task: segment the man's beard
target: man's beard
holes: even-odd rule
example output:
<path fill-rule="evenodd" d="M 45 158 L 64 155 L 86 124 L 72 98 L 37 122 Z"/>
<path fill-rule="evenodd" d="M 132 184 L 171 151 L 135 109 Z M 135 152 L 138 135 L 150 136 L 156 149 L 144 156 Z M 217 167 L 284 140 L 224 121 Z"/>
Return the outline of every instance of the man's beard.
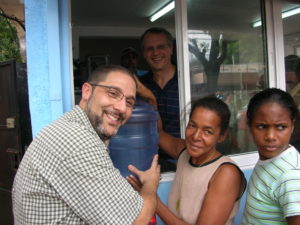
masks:
<path fill-rule="evenodd" d="M 106 141 L 110 139 L 117 133 L 118 129 L 117 127 L 114 133 L 109 134 L 108 131 L 107 133 L 103 125 L 103 120 L 96 115 L 91 112 L 89 108 L 87 111 L 87 115 L 92 125 L 92 126 L 98 135 L 101 140 L 105 142 Z"/>
<path fill-rule="evenodd" d="M 115 129 L 116 130 L 112 133 L 108 133 L 105 128 L 103 124 L 103 116 L 106 110 L 103 110 L 102 113 L 102 117 L 100 117 L 94 113 L 92 112 L 91 107 L 92 103 L 92 99 L 89 99 L 87 105 L 85 109 L 86 114 L 90 121 L 92 126 L 99 137 L 103 142 L 104 142 L 112 138 L 117 132 L 120 126 L 116 126 Z"/>

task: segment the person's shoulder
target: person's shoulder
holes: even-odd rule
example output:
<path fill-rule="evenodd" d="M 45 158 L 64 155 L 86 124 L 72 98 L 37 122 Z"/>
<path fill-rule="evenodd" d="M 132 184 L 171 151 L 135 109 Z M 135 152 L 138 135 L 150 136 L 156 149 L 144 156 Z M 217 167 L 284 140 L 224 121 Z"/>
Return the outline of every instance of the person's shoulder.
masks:
<path fill-rule="evenodd" d="M 138 76 L 138 77 L 142 77 L 150 72 L 147 70 L 142 70 L 138 69 L 137 68 L 136 73 Z"/>
<path fill-rule="evenodd" d="M 229 157 L 224 155 L 222 155 L 216 162 L 217 165 L 218 163 L 218 168 L 224 167 L 227 168 L 227 167 L 231 168 L 235 168 L 239 170 L 239 168 L 235 162 Z"/>
<path fill-rule="evenodd" d="M 220 165 L 216 171 L 214 176 L 217 178 L 222 179 L 240 179 L 245 180 L 244 174 L 243 173 L 236 163 L 228 157 L 227 156 L 223 156 L 222 158 L 221 156 L 221 161 Z"/>
<path fill-rule="evenodd" d="M 178 154 L 178 159 L 182 157 L 189 157 L 189 155 L 188 155 L 186 147 L 184 147 Z"/>
<path fill-rule="evenodd" d="M 295 169 L 299 170 L 300 168 L 300 155 L 298 151 L 295 147 L 290 145 L 290 147 L 282 153 L 281 154 L 280 156 L 273 161 L 274 166 L 275 165 L 283 171 L 287 170 L 291 170 Z"/>
<path fill-rule="evenodd" d="M 153 75 L 151 71 L 149 71 L 143 75 L 138 77 L 139 79 L 142 83 L 147 81 L 151 81 L 153 79 Z"/>
<path fill-rule="evenodd" d="M 226 190 L 234 188 L 238 188 L 236 189 L 239 193 L 236 200 L 237 200 L 241 197 L 245 190 L 247 185 L 247 182 L 244 176 L 244 175 L 239 168 L 235 164 L 231 163 L 227 162 L 229 163 L 222 163 L 215 172 L 212 177 L 209 183 L 210 183 L 211 187 L 217 187 L 217 189 L 222 190 Z"/>
<path fill-rule="evenodd" d="M 95 143 L 99 141 L 97 136 L 90 124 L 87 117 L 79 106 L 75 106 L 74 109 L 64 114 L 59 118 L 48 125 L 42 129 L 38 136 L 44 140 L 46 143 L 48 140 L 52 140 L 52 145 L 59 145 L 68 143 L 74 145 L 78 147 L 87 145 L 88 144 L 82 140 L 89 140 Z"/>
<path fill-rule="evenodd" d="M 300 171 L 300 155 L 295 148 L 295 151 L 292 150 L 281 159 L 282 163 L 280 164 L 276 164 L 276 169 L 280 169 L 280 172 L 274 181 L 274 189 L 281 193 L 281 192 L 285 192 L 286 189 L 295 190 L 294 193 L 298 192 L 300 187 L 300 181 L 299 177 Z"/>
<path fill-rule="evenodd" d="M 240 176 L 240 171 L 239 167 L 235 164 L 230 162 L 224 162 L 226 163 L 222 163 L 219 167 L 217 171 L 220 175 L 221 176 L 228 176 L 226 177 L 235 176 Z"/>
<path fill-rule="evenodd" d="M 282 157 L 282 164 L 281 162 L 283 172 L 282 174 L 282 178 L 285 179 L 292 179 L 293 176 L 299 177 L 300 169 L 300 153 L 292 146 L 290 150 L 287 154 Z M 300 180 L 299 181 L 300 183 Z"/>
<path fill-rule="evenodd" d="M 78 107 L 80 106 L 76 106 L 70 111 L 65 113 L 45 127 L 46 131 L 48 129 L 53 132 L 56 133 L 64 132 L 64 130 L 70 130 L 71 133 L 78 125 L 82 119 L 80 118 L 85 116 L 84 115 L 83 111 Z"/>
<path fill-rule="evenodd" d="M 189 164 L 190 158 L 189 153 L 188 155 L 187 150 L 185 147 L 179 154 L 177 160 L 177 162 L 178 166 L 180 164 Z"/>
<path fill-rule="evenodd" d="M 295 169 L 300 170 L 300 154 L 298 150 L 293 146 L 291 146 L 292 149 L 289 156 L 289 161 L 290 161 L 292 165 L 291 166 L 292 169 Z"/>

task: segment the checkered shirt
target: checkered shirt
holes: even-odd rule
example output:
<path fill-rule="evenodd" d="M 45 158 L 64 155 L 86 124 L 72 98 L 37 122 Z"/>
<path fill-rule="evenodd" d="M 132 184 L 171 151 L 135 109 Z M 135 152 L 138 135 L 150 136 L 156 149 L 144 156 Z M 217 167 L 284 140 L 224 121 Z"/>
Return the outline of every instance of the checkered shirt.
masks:
<path fill-rule="evenodd" d="M 36 137 L 27 150 L 23 158 L 15 178 L 12 193 L 15 225 L 29 225 L 62 224 L 66 225 L 95 224 L 112 224 L 117 225 L 122 224 L 131 224 L 140 212 L 143 206 L 143 200 L 140 196 L 128 183 L 120 174 L 118 170 L 114 167 L 108 154 L 106 145 L 100 139 L 92 127 L 84 111 L 77 105 L 72 111 L 65 114 L 59 119 L 43 129 Z"/>

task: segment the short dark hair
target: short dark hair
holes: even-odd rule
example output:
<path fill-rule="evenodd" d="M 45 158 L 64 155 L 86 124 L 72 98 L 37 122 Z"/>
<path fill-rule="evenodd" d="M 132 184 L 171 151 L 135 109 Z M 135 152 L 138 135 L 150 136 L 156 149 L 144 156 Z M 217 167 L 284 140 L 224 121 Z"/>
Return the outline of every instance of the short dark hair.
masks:
<path fill-rule="evenodd" d="M 300 81 L 300 60 L 299 63 L 297 65 L 295 72 L 299 79 Z"/>
<path fill-rule="evenodd" d="M 296 118 L 298 113 L 298 109 L 296 104 L 290 94 L 286 92 L 276 88 L 268 88 L 258 93 L 251 98 L 247 109 L 247 121 L 249 126 L 250 126 L 252 122 L 256 112 L 263 104 L 271 102 L 274 102 L 280 105 L 289 111 L 291 120 L 294 122 Z"/>
<path fill-rule="evenodd" d="M 133 79 L 136 86 L 137 88 L 137 82 L 136 82 L 134 74 L 126 68 L 122 66 L 116 65 L 103 65 L 98 67 L 90 73 L 87 83 L 93 83 L 97 84 L 98 82 L 105 81 L 109 73 L 114 72 L 122 72 L 127 74 Z"/>
<path fill-rule="evenodd" d="M 227 130 L 229 126 L 229 123 L 231 114 L 227 104 L 218 98 L 214 96 L 206 96 L 208 97 L 201 98 L 193 102 L 190 114 L 190 118 L 195 110 L 196 109 L 200 107 L 211 110 L 211 111 L 216 112 L 219 117 L 221 122 L 220 124 L 221 130 L 221 134 L 224 134 Z"/>
<path fill-rule="evenodd" d="M 141 43 L 141 47 L 143 51 L 143 45 L 144 39 L 147 34 L 163 34 L 165 35 L 170 46 L 174 45 L 173 44 L 173 38 L 170 32 L 163 28 L 159 27 L 154 27 L 147 29 L 142 35 L 140 39 Z"/>
<path fill-rule="evenodd" d="M 295 72 L 296 70 L 297 65 L 300 63 L 300 57 L 299 57 L 296 55 L 289 55 L 285 57 L 285 72 Z"/>
<path fill-rule="evenodd" d="M 138 53 L 137 52 L 134 48 L 130 46 L 130 47 L 125 48 L 121 53 L 121 58 L 122 58 L 129 55 L 130 54 L 135 55 L 133 56 L 138 57 Z"/>

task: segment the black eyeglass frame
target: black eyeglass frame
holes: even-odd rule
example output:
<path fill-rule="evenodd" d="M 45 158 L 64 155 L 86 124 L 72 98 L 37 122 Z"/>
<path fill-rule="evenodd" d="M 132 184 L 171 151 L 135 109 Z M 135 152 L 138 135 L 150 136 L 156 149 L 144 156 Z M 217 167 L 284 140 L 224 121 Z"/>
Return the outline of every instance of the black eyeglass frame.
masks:
<path fill-rule="evenodd" d="M 126 104 L 128 107 L 133 109 L 136 99 L 132 97 L 133 98 L 129 97 L 131 98 L 126 97 L 122 91 L 116 87 L 112 86 L 102 85 L 100 84 L 88 83 L 92 86 L 98 87 L 102 87 L 108 90 L 107 92 L 108 96 L 116 100 L 121 101 L 125 96 Z M 114 93 L 112 92 L 111 91 L 111 90 L 115 91 Z"/>

